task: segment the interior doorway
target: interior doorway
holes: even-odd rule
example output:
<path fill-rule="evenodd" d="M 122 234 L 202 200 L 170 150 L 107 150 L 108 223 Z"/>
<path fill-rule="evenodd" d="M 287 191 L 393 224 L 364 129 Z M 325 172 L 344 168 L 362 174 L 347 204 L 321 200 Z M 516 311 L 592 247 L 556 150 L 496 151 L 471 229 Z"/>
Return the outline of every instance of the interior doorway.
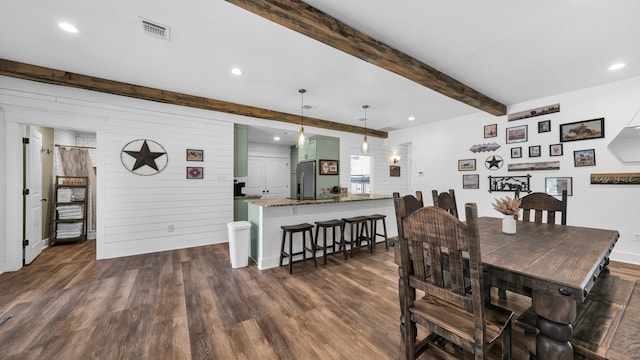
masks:
<path fill-rule="evenodd" d="M 23 204 L 23 239 L 30 241 L 23 243 L 23 264 L 26 265 L 32 262 L 43 249 L 50 245 L 50 240 L 53 236 L 52 218 L 56 211 L 53 202 L 55 189 L 54 184 L 57 175 L 89 176 L 86 171 L 90 171 L 93 180 L 88 193 L 90 205 L 86 208 L 88 221 L 87 228 L 87 239 L 96 239 L 95 177 L 96 133 L 92 132 L 63 129 L 57 129 L 27 125 L 23 125 L 23 138 L 36 134 L 40 134 L 39 141 L 28 141 L 32 144 L 25 144 L 25 153 L 23 165 L 25 183 L 25 194 Z M 70 150 L 86 152 L 90 170 L 79 170 L 78 165 L 66 166 L 60 155 L 61 150 L 67 152 Z M 32 204 L 37 200 L 40 205 L 40 211 L 36 214 L 36 209 Z M 26 194 L 26 189 L 29 189 L 29 195 Z"/>

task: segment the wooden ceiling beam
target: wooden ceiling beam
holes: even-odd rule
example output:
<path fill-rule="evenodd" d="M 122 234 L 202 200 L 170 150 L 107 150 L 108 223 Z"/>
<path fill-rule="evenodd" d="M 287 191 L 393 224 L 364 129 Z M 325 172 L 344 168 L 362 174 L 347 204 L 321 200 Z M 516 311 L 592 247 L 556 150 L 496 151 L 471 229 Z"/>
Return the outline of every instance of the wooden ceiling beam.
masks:
<path fill-rule="evenodd" d="M 491 114 L 498 116 L 505 115 L 507 110 L 505 105 L 491 98 L 422 62 L 364 34 L 346 24 L 299 0 L 226 0 L 226 1 L 262 17 L 370 63 L 399 75 L 451 98 Z"/>
<path fill-rule="evenodd" d="M 300 124 L 300 116 L 272 110 L 207 98 L 121 82 L 84 75 L 2 59 L 0 59 L 0 75 L 51 84 L 71 87 L 158 102 L 184 106 L 245 116 L 268 120 L 297 124 Z M 364 134 L 365 128 L 316 118 L 304 117 L 304 126 L 327 129 L 360 134 Z M 382 138 L 388 138 L 388 132 L 366 129 L 367 135 Z"/>

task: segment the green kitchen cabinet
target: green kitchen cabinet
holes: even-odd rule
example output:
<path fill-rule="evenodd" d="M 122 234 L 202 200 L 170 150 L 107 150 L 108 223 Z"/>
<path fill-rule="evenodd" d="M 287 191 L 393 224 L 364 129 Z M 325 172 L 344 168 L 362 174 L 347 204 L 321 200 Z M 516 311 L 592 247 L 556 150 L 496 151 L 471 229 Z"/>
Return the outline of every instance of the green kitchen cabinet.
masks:
<path fill-rule="evenodd" d="M 248 170 L 248 127 L 245 125 L 234 124 L 234 177 L 243 177 L 247 176 Z"/>

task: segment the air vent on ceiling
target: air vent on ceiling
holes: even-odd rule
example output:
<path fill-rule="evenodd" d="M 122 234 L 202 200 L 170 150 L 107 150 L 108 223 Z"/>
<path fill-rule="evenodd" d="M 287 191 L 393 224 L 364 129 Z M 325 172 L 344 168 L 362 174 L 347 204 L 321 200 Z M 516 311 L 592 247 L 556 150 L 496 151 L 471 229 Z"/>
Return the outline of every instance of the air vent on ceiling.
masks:
<path fill-rule="evenodd" d="M 160 39 L 167 41 L 170 41 L 170 27 L 163 25 L 157 23 L 146 19 L 140 18 L 140 21 L 142 26 L 143 32 L 147 35 Z"/>

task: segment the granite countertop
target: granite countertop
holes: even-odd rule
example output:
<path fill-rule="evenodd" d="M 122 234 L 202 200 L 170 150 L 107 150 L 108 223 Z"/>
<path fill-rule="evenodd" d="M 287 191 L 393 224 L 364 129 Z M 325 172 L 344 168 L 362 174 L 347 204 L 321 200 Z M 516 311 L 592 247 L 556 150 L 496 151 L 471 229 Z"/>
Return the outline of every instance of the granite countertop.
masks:
<path fill-rule="evenodd" d="M 340 203 L 358 201 L 392 199 L 392 195 L 366 194 L 361 195 L 333 196 L 324 199 L 306 200 L 288 199 L 290 198 L 282 199 L 264 199 L 248 200 L 247 203 L 265 207 L 287 206 L 310 205 L 332 203 Z"/>
<path fill-rule="evenodd" d="M 234 200 L 244 199 L 247 200 L 251 200 L 260 199 L 261 197 L 261 195 L 256 194 L 252 195 L 248 194 L 247 195 L 239 196 L 234 196 Z"/>

